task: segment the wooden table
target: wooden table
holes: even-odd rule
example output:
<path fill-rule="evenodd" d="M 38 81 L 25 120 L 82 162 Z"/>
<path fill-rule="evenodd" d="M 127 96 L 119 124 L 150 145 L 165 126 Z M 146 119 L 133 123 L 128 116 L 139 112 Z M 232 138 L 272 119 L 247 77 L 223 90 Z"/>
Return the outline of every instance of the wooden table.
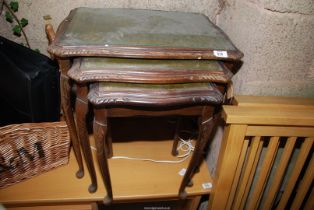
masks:
<path fill-rule="evenodd" d="M 208 18 L 202 14 L 179 12 L 171 12 L 151 10 L 130 9 L 94 8 L 78 8 L 71 11 L 69 15 L 60 25 L 56 34 L 51 33 L 52 29 L 45 27 L 51 42 L 47 50 L 58 60 L 61 72 L 60 82 L 61 90 L 61 101 L 63 112 L 69 128 L 73 147 L 79 166 L 77 177 L 82 177 L 84 172 L 81 159 L 79 142 L 82 143 L 83 153 L 92 182 L 88 189 L 91 193 L 95 191 L 97 186 L 93 163 L 89 149 L 87 134 L 83 128 L 87 127 L 85 122 L 88 111 L 88 102 L 86 97 L 80 97 L 88 94 L 88 87 L 86 82 L 134 82 L 163 84 L 202 81 L 217 82 L 224 96 L 232 73 L 236 72 L 240 66 L 243 53 L 238 50 L 220 28 L 210 22 Z M 76 118 L 75 122 L 71 101 L 71 80 L 68 74 L 73 61 L 73 68 L 85 63 L 97 68 L 92 70 L 92 81 L 77 82 Z M 183 199 L 186 195 L 184 189 L 187 184 L 192 185 L 191 176 L 197 168 L 198 158 L 192 158 L 191 165 L 188 169 L 179 191 Z M 205 113 L 209 114 L 209 106 L 203 113 L 202 129 L 209 132 L 200 132 L 201 139 L 209 139 L 209 135 L 216 118 L 205 117 Z M 105 179 L 109 199 L 103 199 L 108 203 L 112 200 L 112 196 L 108 170 L 104 169 L 105 161 L 98 161 L 102 169 L 102 174 Z M 94 135 L 100 135 L 97 139 L 99 156 L 104 157 L 99 149 L 103 143 L 102 129 L 94 127 Z M 209 60 L 220 61 L 217 68 Z M 196 153 L 203 152 L 203 147 L 199 148 L 197 144 Z M 169 72 L 176 71 L 177 78 L 172 77 Z M 217 112 L 222 102 L 214 104 Z M 148 72 L 147 66 L 152 67 L 151 62 L 156 66 Z M 178 70 L 178 59 L 183 62 Z M 97 73 L 93 70 L 102 70 L 102 74 Z M 109 69 L 118 65 L 118 69 Z M 124 70 L 120 69 L 124 62 Z M 100 125 L 100 119 L 95 124 Z M 164 104 L 171 107 L 171 103 Z M 111 73 L 108 78 L 108 69 Z M 209 68 L 209 66 L 215 67 L 214 69 Z M 210 73 L 209 69 L 215 70 Z M 83 60 L 90 62 L 80 62 Z M 132 66 L 137 67 L 132 70 Z"/>
<path fill-rule="evenodd" d="M 210 22 L 208 18 L 202 14 L 181 12 L 134 9 L 92 8 L 76 8 L 70 12 L 68 16 L 60 25 L 55 35 L 51 26 L 45 26 L 50 43 L 47 50 L 58 60 L 61 72 L 60 83 L 62 109 L 69 128 L 72 143 L 79 166 L 77 173 L 77 177 L 82 177 L 84 174 L 80 149 L 79 142 L 85 142 L 79 137 L 84 135 L 76 128 L 71 105 L 71 81 L 67 74 L 70 68 L 73 59 L 79 57 L 83 58 L 90 57 L 114 58 L 163 59 L 177 59 L 212 60 L 221 61 L 234 73 L 238 70 L 243 53 L 238 50 L 224 32 L 214 24 Z M 128 69 L 126 79 L 139 82 L 144 78 L 147 81 L 154 77 L 155 83 L 169 83 L 199 80 L 194 78 L 198 74 L 193 74 L 186 72 L 180 78 L 164 80 L 165 75 L 162 76 L 162 71 L 157 71 L 154 75 L 148 74 L 140 74 L 138 70 L 134 76 Z M 93 192 L 96 188 L 95 178 L 92 164 L 87 164 L 92 183 L 88 191 Z M 120 75 L 114 70 L 111 77 L 101 81 L 112 81 L 123 82 Z M 82 116 L 87 112 L 87 101 L 79 100 L 76 106 L 81 108 Z M 208 71 L 207 74 L 197 76 L 206 77 L 201 80 L 206 80 L 211 83 L 214 76 L 217 83 L 217 75 L 208 77 Z M 177 61 L 173 61 L 174 65 L 167 64 L 169 69 L 163 73 L 167 75 L 170 70 L 176 65 Z M 87 86 L 78 86 L 78 92 L 87 91 Z M 85 159 L 89 161 L 90 152 L 83 150 Z M 84 125 L 85 118 L 81 120 L 77 120 L 80 128 Z M 143 61 L 140 61 L 139 67 L 143 66 Z M 99 67 L 103 68 L 103 61 Z M 158 64 L 158 68 L 162 65 Z M 96 77 L 95 73 L 92 77 Z"/>

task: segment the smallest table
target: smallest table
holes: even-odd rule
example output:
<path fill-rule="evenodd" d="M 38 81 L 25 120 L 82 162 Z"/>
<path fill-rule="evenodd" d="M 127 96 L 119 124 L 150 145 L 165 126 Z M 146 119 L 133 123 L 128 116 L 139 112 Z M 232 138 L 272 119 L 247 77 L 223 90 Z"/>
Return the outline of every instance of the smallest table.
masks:
<path fill-rule="evenodd" d="M 112 190 L 109 169 L 107 161 L 109 152 L 105 150 L 111 147 L 111 143 L 107 143 L 108 137 L 107 133 L 108 123 L 108 117 L 142 116 L 185 115 L 194 115 L 199 116 L 199 133 L 193 154 L 186 172 L 181 183 L 179 190 L 179 195 L 182 199 L 186 197 L 185 187 L 192 184 L 192 177 L 197 170 L 203 158 L 204 150 L 214 127 L 216 119 L 215 105 L 220 105 L 223 101 L 223 96 L 214 84 L 208 83 L 165 84 L 141 84 L 119 83 L 98 83 L 92 84 L 88 96 L 89 101 L 93 104 L 95 117 L 93 126 L 97 152 L 97 157 L 102 176 L 107 192 L 107 196 L 103 203 L 110 203 L 112 200 Z M 172 151 L 175 151 L 179 140 L 175 138 Z M 104 146 L 106 142 L 109 147 Z M 114 109 L 119 109 L 118 113 Z M 189 110 L 186 109 L 188 106 Z"/>

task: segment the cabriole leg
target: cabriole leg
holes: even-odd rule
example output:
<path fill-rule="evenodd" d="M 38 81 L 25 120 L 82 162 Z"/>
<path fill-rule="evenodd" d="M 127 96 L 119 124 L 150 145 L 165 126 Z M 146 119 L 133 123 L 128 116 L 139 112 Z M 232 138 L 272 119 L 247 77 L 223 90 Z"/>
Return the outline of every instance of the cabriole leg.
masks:
<path fill-rule="evenodd" d="M 107 148 L 107 158 L 111 158 L 113 155 L 112 139 L 111 132 L 111 125 L 108 121 L 107 123 L 108 130 L 107 135 L 105 145 Z"/>
<path fill-rule="evenodd" d="M 178 154 L 178 153 L 177 149 L 180 138 L 179 137 L 182 120 L 180 116 L 178 119 L 177 119 L 175 132 L 173 145 L 172 150 L 172 154 L 173 156 L 177 156 Z"/>
<path fill-rule="evenodd" d="M 87 129 L 87 125 L 86 121 L 88 110 L 88 101 L 87 99 L 88 89 L 87 85 L 77 84 L 77 94 L 75 110 L 76 112 L 76 118 L 78 135 L 83 153 L 87 168 L 89 172 L 91 180 L 91 184 L 88 189 L 91 194 L 97 190 L 97 183 L 95 170 L 93 162 L 93 159 L 91 151 L 89 139 Z"/>
<path fill-rule="evenodd" d="M 72 144 L 74 152 L 79 168 L 79 169 L 76 174 L 77 178 L 82 178 L 84 175 L 84 171 L 82 159 L 79 142 L 76 129 L 73 115 L 73 111 L 71 105 L 71 95 L 70 97 L 71 89 L 70 82 L 68 77 L 62 73 L 61 72 L 60 81 L 61 101 L 62 111 L 63 109 L 63 114 L 67 124 L 69 131 Z"/>
<path fill-rule="evenodd" d="M 107 160 L 107 147 L 104 147 L 107 133 L 107 110 L 105 109 L 101 109 L 95 108 L 94 111 L 95 119 L 94 117 L 93 129 L 96 146 L 97 154 L 97 158 L 99 166 L 103 181 L 104 182 L 107 193 L 107 195 L 104 199 L 104 204 L 108 204 L 112 202 L 112 189 L 110 176 L 108 163 Z"/>
<path fill-rule="evenodd" d="M 198 138 L 196 142 L 195 148 L 187 169 L 180 186 L 179 191 L 179 196 L 183 199 L 187 197 L 187 194 L 185 190 L 186 186 L 190 186 L 193 184 L 192 179 L 193 176 L 195 172 L 199 167 L 202 162 L 205 147 L 207 144 L 211 135 L 216 122 L 217 116 L 213 115 L 211 107 L 207 106 L 205 106 L 202 113 L 200 122 L 199 134 Z"/>

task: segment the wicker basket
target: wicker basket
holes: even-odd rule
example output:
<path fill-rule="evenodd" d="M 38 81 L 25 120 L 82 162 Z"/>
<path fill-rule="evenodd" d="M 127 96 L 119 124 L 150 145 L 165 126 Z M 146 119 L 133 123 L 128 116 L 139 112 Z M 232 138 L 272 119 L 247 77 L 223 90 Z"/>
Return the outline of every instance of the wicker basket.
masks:
<path fill-rule="evenodd" d="M 0 128 L 0 189 L 42 173 L 56 167 L 67 163 L 69 158 L 69 151 L 70 139 L 68 129 L 65 122 L 54 122 L 50 123 L 40 123 L 18 124 L 6 126 Z"/>

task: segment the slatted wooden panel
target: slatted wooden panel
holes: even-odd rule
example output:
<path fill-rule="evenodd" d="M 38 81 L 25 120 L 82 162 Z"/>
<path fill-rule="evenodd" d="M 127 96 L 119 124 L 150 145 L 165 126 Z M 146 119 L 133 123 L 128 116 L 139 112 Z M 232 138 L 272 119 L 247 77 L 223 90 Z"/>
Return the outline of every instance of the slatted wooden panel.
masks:
<path fill-rule="evenodd" d="M 237 97 L 236 106 L 228 106 L 224 107 L 223 117 L 229 127 L 225 132 L 222 147 L 230 148 L 230 144 L 238 146 L 230 149 L 230 153 L 225 152 L 219 154 L 217 170 L 217 174 L 214 178 L 214 184 L 213 193 L 210 197 L 209 205 L 209 209 L 283 209 L 314 209 L 314 159 L 313 155 L 314 129 L 314 99 L 304 99 L 297 101 L 293 101 L 283 98 L 263 98 Z M 237 167 L 232 169 L 225 166 L 229 160 L 234 160 L 233 163 Z M 234 126 L 238 127 L 242 125 L 241 135 L 237 134 L 237 129 L 233 129 Z M 243 137 L 243 130 L 245 127 L 245 134 Z M 233 131 L 231 136 L 228 132 Z M 230 137 L 237 136 L 237 139 Z M 238 139 L 242 135 L 242 140 Z M 222 172 L 222 169 L 227 170 Z"/>
<path fill-rule="evenodd" d="M 290 209 L 299 209 L 311 205 L 306 203 L 313 202 L 311 185 L 313 181 L 314 173 L 313 138 L 300 136 L 264 136 L 244 136 L 242 147 L 239 149 L 240 153 L 237 167 L 234 171 L 233 175 L 229 174 L 229 180 L 232 179 L 232 184 L 227 195 L 221 196 L 226 198 L 225 204 L 218 203 L 214 209 Z M 292 168 L 291 173 L 287 174 L 288 166 Z M 291 161 L 293 152 L 297 154 L 294 158 L 295 160 Z M 306 202 L 305 199 L 307 194 L 310 195 Z M 283 182 L 286 175 L 287 182 Z M 288 164 L 294 162 L 293 166 Z M 264 128 L 260 127 L 259 132 Z M 214 204 L 212 200 L 211 205 Z"/>
<path fill-rule="evenodd" d="M 307 160 L 313 156 L 311 149 L 313 146 L 313 138 L 281 137 L 270 137 L 268 144 L 264 144 L 263 149 L 266 155 L 262 156 L 260 152 L 256 153 L 255 157 L 248 157 L 247 162 L 253 162 L 259 159 L 259 169 L 252 170 L 251 165 L 246 165 L 242 167 L 242 173 L 245 174 L 251 173 L 254 177 L 255 181 L 253 186 L 252 179 L 242 178 L 238 184 L 238 191 L 233 201 L 234 207 L 242 209 L 282 209 L 289 208 L 292 203 L 291 209 L 299 209 L 302 205 L 304 206 L 303 200 L 310 189 L 309 189 L 313 180 L 313 165 L 314 160 L 311 160 L 310 164 L 306 163 Z M 283 180 L 287 171 L 289 160 L 291 161 L 292 153 L 298 151 L 298 154 L 292 168 L 292 173 L 287 175 L 288 179 L 287 184 L 283 186 Z M 244 186 L 251 191 L 244 194 L 242 189 Z M 279 158 L 278 156 L 279 144 L 282 152 Z M 302 170 L 306 172 L 305 175 L 301 174 Z M 270 171 L 273 174 L 270 178 Z"/>
<path fill-rule="evenodd" d="M 256 170 L 257 165 L 258 161 L 258 157 L 260 156 L 263 146 L 263 141 L 260 136 L 255 136 L 257 137 L 252 138 L 251 145 L 249 151 L 247 155 L 247 159 L 244 168 L 246 169 L 241 173 L 243 174 L 241 178 L 240 182 L 238 186 L 238 190 L 233 202 L 235 203 L 233 205 L 235 209 L 243 208 L 244 204 L 245 203 L 241 201 L 246 199 L 243 198 L 247 198 L 253 179 L 255 170 Z"/>

